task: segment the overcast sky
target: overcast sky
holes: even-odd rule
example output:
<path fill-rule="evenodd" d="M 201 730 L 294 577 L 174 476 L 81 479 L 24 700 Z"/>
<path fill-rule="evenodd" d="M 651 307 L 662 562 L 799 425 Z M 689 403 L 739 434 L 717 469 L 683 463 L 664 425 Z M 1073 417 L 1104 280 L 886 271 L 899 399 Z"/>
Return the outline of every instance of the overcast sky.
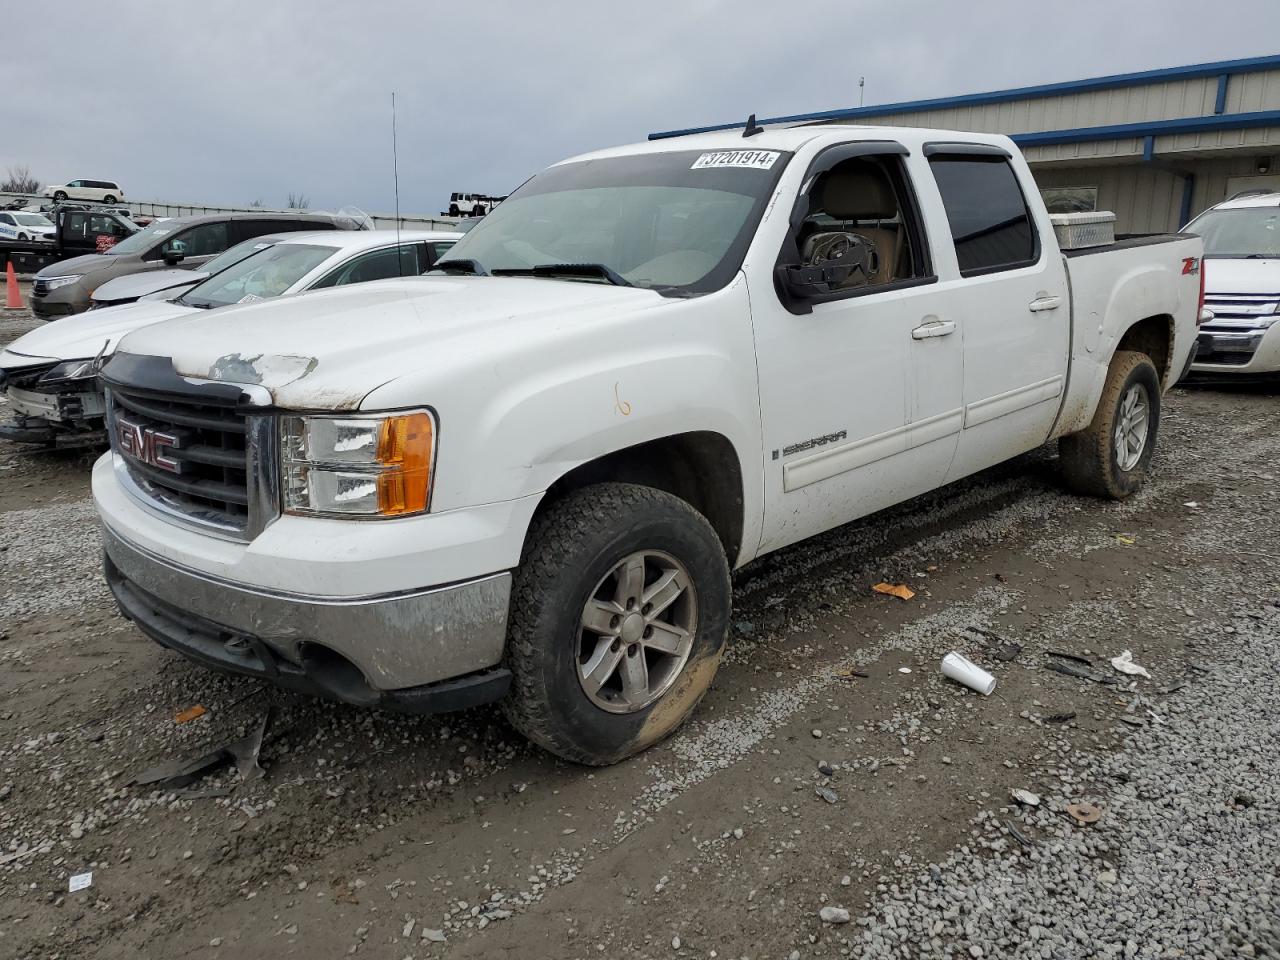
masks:
<path fill-rule="evenodd" d="M 597 147 L 643 139 L 649 131 L 858 105 L 857 77 L 865 75 L 867 104 L 958 94 L 1207 61 L 1280 53 L 1280 1 L 1084 0 L 1051 6 L 1032 0 L 809 0 L 728 0 L 432 3 L 421 0 L 251 0 L 189 2 L 42 0 L 29 37 L 9 35 L 0 64 L 0 168 L 24 162 L 44 184 L 82 177 L 118 180 L 132 199 L 282 206 L 289 191 L 306 193 L 316 209 L 353 204 L 378 213 L 393 209 L 390 92 L 397 93 L 401 202 L 403 212 L 438 213 L 452 190 L 505 194 L 549 162 Z"/>

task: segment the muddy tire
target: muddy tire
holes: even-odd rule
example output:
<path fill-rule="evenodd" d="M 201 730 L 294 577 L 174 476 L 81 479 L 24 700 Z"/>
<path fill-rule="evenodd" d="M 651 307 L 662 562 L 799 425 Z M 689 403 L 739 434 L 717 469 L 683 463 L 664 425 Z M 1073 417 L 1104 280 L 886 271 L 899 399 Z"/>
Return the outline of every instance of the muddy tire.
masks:
<path fill-rule="evenodd" d="M 1144 483 L 1157 441 L 1161 400 L 1159 375 L 1147 354 L 1131 351 L 1118 351 L 1111 362 L 1104 388 L 1092 421 L 1086 429 L 1062 438 L 1059 445 L 1062 471 L 1067 486 L 1076 492 L 1097 497 L 1120 500 L 1136 492 Z"/>
<path fill-rule="evenodd" d="M 511 596 L 506 664 L 513 673 L 513 686 L 502 707 L 513 726 L 535 743 L 567 760 L 590 765 L 608 765 L 644 750 L 678 728 L 706 693 L 718 667 L 726 639 L 731 603 L 729 568 L 722 544 L 708 521 L 683 500 L 653 488 L 608 482 L 572 492 L 540 513 L 531 526 Z"/>

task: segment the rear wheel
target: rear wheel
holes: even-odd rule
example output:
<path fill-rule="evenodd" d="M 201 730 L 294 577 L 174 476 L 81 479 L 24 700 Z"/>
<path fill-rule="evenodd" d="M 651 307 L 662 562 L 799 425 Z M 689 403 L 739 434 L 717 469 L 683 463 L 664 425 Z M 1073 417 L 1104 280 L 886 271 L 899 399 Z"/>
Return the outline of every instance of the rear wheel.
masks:
<path fill-rule="evenodd" d="M 113 195 L 107 194 L 103 199 L 105 203 L 112 204 L 116 202 L 117 198 Z"/>
<path fill-rule="evenodd" d="M 708 521 L 683 500 L 651 488 L 610 482 L 574 491 L 545 510 L 533 523 L 512 592 L 507 661 L 515 682 L 503 709 L 514 726 L 535 743 L 566 759 L 595 766 L 612 763 L 639 752 L 671 733 L 688 717 L 707 690 L 716 671 L 725 642 L 730 608 L 729 570 L 723 547 Z"/>
<path fill-rule="evenodd" d="M 1148 355 L 1133 351 L 1118 351 L 1113 359 L 1093 420 L 1086 429 L 1061 439 L 1059 446 L 1062 468 L 1067 485 L 1079 493 L 1112 499 L 1122 499 L 1137 491 L 1144 482 L 1156 447 L 1161 401 L 1159 376 Z"/>

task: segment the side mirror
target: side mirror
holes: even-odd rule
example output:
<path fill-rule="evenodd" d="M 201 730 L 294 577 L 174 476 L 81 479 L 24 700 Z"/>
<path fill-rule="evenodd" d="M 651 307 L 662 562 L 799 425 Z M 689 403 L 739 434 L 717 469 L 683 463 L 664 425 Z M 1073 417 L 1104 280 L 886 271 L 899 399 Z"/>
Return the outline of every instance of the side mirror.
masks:
<path fill-rule="evenodd" d="M 181 262 L 185 257 L 184 253 L 178 250 L 172 249 L 165 249 L 162 254 L 163 261 L 169 266 L 174 266 Z"/>
<path fill-rule="evenodd" d="M 840 291 L 859 274 L 866 282 L 879 272 L 879 256 L 875 249 L 860 238 L 852 235 L 838 235 L 838 241 L 834 238 L 818 245 L 809 253 L 810 265 L 787 265 L 778 267 L 778 282 L 792 298 L 803 301 L 820 298 Z"/>

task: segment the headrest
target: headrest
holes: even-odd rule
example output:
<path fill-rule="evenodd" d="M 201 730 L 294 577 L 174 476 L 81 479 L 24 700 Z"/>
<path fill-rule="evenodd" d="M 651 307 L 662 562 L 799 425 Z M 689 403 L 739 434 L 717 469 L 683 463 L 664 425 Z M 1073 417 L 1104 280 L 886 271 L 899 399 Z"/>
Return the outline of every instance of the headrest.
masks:
<path fill-rule="evenodd" d="M 846 162 L 825 173 L 818 188 L 817 208 L 838 220 L 869 219 L 891 219 L 898 213 L 898 206 L 890 182 L 880 170 L 864 164 Z"/>

